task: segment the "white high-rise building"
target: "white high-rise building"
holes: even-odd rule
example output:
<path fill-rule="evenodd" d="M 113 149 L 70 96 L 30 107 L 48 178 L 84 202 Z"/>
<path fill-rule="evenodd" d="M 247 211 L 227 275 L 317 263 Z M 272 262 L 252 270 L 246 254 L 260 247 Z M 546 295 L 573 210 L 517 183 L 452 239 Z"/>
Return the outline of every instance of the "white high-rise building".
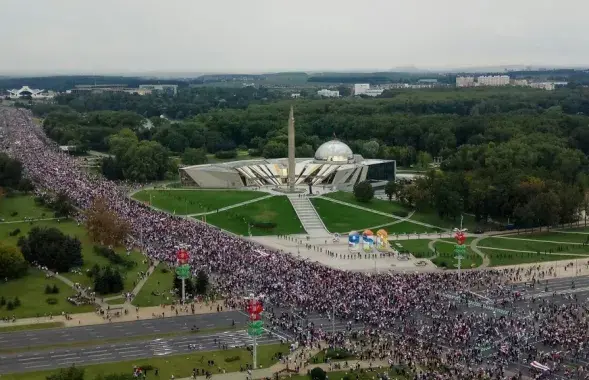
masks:
<path fill-rule="evenodd" d="M 338 97 L 340 96 L 339 91 L 335 90 L 322 89 L 322 90 L 317 91 L 317 93 L 319 96 L 328 97 Z"/>
<path fill-rule="evenodd" d="M 480 86 L 505 86 L 510 84 L 510 77 L 507 75 L 498 75 L 496 76 L 481 76 L 477 78 L 477 84 Z"/>
<path fill-rule="evenodd" d="M 457 77 L 456 80 L 456 87 L 471 87 L 475 86 L 475 78 L 471 76 L 466 76 L 468 77 Z"/>
<path fill-rule="evenodd" d="M 375 97 L 381 95 L 384 90 L 385 89 L 372 89 L 370 88 L 370 84 L 355 84 L 354 87 L 354 95 L 362 95 L 371 96 Z"/>

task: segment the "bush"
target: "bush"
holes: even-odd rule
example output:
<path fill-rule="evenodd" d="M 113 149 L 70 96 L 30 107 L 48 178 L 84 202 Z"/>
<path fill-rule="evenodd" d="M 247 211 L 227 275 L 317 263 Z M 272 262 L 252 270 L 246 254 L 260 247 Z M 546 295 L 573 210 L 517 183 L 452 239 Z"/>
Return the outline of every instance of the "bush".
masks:
<path fill-rule="evenodd" d="M 168 273 L 169 271 L 169 269 L 164 267 L 165 268 L 161 268 L 160 272 L 163 273 Z"/>
<path fill-rule="evenodd" d="M 0 307 L 1 307 L 5 306 L 7 302 L 6 301 L 5 297 L 3 296 L 1 296 L 0 299 Z"/>
<path fill-rule="evenodd" d="M 128 259 L 123 256 L 118 254 L 113 250 L 107 247 L 101 246 L 94 246 L 94 250 L 97 255 L 104 257 L 112 264 L 116 265 L 120 265 L 124 267 L 129 270 L 136 266 L 136 262 Z"/>
<path fill-rule="evenodd" d="M 409 214 L 409 212 L 407 211 L 400 211 L 394 214 L 397 216 L 402 217 L 404 218 L 408 216 Z"/>
<path fill-rule="evenodd" d="M 352 354 L 348 351 L 344 349 L 339 348 L 337 349 L 328 349 L 325 354 L 325 357 L 328 357 L 334 359 L 345 359 L 353 357 L 353 354 Z"/>
<path fill-rule="evenodd" d="M 258 157 L 262 156 L 262 151 L 259 149 L 255 149 L 249 149 L 248 151 L 248 155 L 252 157 Z"/>
<path fill-rule="evenodd" d="M 368 202 L 373 199 L 374 195 L 374 190 L 371 184 L 367 181 L 363 181 L 355 185 L 353 189 L 353 193 L 356 199 L 360 202 Z"/>
<path fill-rule="evenodd" d="M 234 356 L 233 356 L 225 358 L 225 362 L 229 363 L 232 362 L 238 361 L 240 360 L 240 356 L 238 355 Z"/>
<path fill-rule="evenodd" d="M 21 306 L 21 302 L 19 298 L 18 297 L 14 297 L 16 298 L 14 299 L 13 304 L 15 308 Z"/>
<path fill-rule="evenodd" d="M 156 368 L 152 365 L 149 364 L 145 365 L 140 365 L 139 367 L 145 371 L 155 370 L 153 369 Z"/>
<path fill-rule="evenodd" d="M 6 304 L 7 311 L 8 310 L 13 310 L 15 308 L 13 303 L 12 301 L 8 301 Z"/>
<path fill-rule="evenodd" d="M 310 376 L 312 380 L 325 380 L 327 376 L 325 371 L 322 368 L 318 367 L 314 367 L 310 372 Z"/>
<path fill-rule="evenodd" d="M 52 288 L 48 283 L 45 288 L 45 294 L 52 294 Z"/>
<path fill-rule="evenodd" d="M 14 211 L 9 214 L 11 215 L 9 216 L 14 217 L 18 215 L 18 212 L 16 211 Z"/>
<path fill-rule="evenodd" d="M 272 229 L 276 227 L 277 225 L 278 224 L 274 222 L 260 221 L 254 221 L 250 224 L 254 227 L 262 229 Z"/>
<path fill-rule="evenodd" d="M 227 151 L 219 151 L 215 153 L 215 157 L 219 159 L 232 159 L 237 157 L 237 151 L 235 150 L 229 150 Z"/>
<path fill-rule="evenodd" d="M 50 305 L 56 305 L 58 302 L 57 298 L 51 297 L 46 299 L 46 303 Z"/>
<path fill-rule="evenodd" d="M 9 235 L 10 236 L 14 237 L 15 236 L 19 235 L 21 231 L 19 228 L 16 228 L 16 229 L 10 232 Z"/>

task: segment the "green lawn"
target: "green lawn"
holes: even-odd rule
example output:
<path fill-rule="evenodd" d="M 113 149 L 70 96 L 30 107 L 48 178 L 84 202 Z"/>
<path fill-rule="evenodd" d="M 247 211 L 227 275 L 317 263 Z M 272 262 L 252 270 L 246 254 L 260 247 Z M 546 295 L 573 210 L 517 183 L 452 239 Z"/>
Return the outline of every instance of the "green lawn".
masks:
<path fill-rule="evenodd" d="M 254 221 L 276 223 L 276 227 L 268 228 L 251 227 L 251 234 L 255 236 L 270 235 L 277 235 L 300 234 L 305 232 L 290 202 L 286 196 L 276 196 L 224 211 L 219 212 L 206 215 L 206 222 L 239 235 L 248 235 L 248 224 Z"/>
<path fill-rule="evenodd" d="M 339 191 L 337 192 L 329 193 L 324 196 L 326 197 L 334 199 L 367 208 L 373 209 L 378 211 L 402 216 L 406 216 L 411 210 L 411 208 L 405 206 L 398 202 L 394 201 L 387 201 L 379 199 L 373 199 L 368 202 L 361 202 L 356 199 L 353 193 L 347 192 Z"/>
<path fill-rule="evenodd" d="M 21 223 L 0 224 L 0 240 L 6 244 L 16 246 L 18 238 L 26 235 L 34 226 L 45 227 L 54 227 L 59 229 L 65 234 L 72 236 L 76 236 L 82 242 L 82 252 L 84 263 L 82 270 L 83 274 L 69 273 L 62 273 L 62 275 L 72 281 L 89 286 L 92 284 L 92 279 L 84 274 L 85 270 L 91 268 L 95 263 L 102 267 L 109 264 L 108 259 L 96 255 L 93 250 L 94 244 L 90 239 L 84 226 L 70 220 L 61 221 L 53 220 L 51 221 L 25 222 Z M 149 265 L 143 263 L 144 256 L 138 252 L 134 251 L 130 254 L 129 258 L 138 264 L 127 272 L 124 268 L 120 268 L 125 280 L 125 291 L 129 291 L 133 289 L 133 282 L 137 279 L 139 271 L 145 271 Z M 9 236 L 9 233 L 18 228 L 21 232 L 16 236 Z M 121 254 L 125 255 L 125 248 L 119 248 L 115 250 Z"/>
<path fill-rule="evenodd" d="M 530 263 L 565 260 L 575 260 L 583 257 L 566 255 L 555 255 L 540 253 L 530 253 L 514 252 L 494 250 L 492 249 L 478 248 L 484 253 L 489 256 L 491 267 L 496 266 L 512 265 Z"/>
<path fill-rule="evenodd" d="M 193 367 L 206 368 L 214 374 L 218 373 L 217 366 L 229 372 L 238 372 L 241 366 L 251 362 L 251 353 L 245 349 L 230 349 L 228 350 L 188 353 L 178 355 L 162 356 L 145 359 L 137 359 L 126 361 L 85 366 L 78 366 L 85 369 L 85 379 L 94 379 L 100 375 L 132 373 L 134 365 L 140 367 L 150 365 L 159 369 L 159 379 L 170 379 L 173 374 L 177 378 L 186 378 L 191 376 Z M 261 368 L 266 368 L 277 362 L 271 358 L 277 353 L 288 354 L 289 349 L 287 344 L 276 344 L 272 345 L 258 345 L 258 363 Z M 47 376 L 59 371 L 55 370 L 30 372 L 11 374 L 2 374 L 2 380 L 45 380 Z M 226 358 L 239 356 L 239 360 L 226 362 Z M 215 360 L 215 366 L 210 367 L 206 364 L 210 360 Z M 148 378 L 154 377 L 154 371 L 149 371 Z"/>
<path fill-rule="evenodd" d="M 589 234 L 586 235 L 582 234 L 558 233 L 559 232 L 543 232 L 541 233 L 526 234 L 516 235 L 511 235 L 508 237 L 519 238 L 523 238 L 537 240 L 545 240 L 557 242 L 587 243 L 589 243 Z"/>
<path fill-rule="evenodd" d="M 17 221 L 24 220 L 25 217 L 37 219 L 44 218 L 54 218 L 54 213 L 50 210 L 39 207 L 35 204 L 33 196 L 24 196 L 19 196 L 9 197 L 5 196 L 0 198 L 0 219 L 4 219 L 4 221 Z M 10 215 L 15 212 L 18 213 L 15 215 Z"/>
<path fill-rule="evenodd" d="M 133 305 L 138 307 L 153 306 L 158 306 L 162 304 L 169 304 L 173 303 L 174 299 L 168 291 L 172 288 L 174 275 L 173 270 L 168 269 L 166 265 L 160 263 L 155 269 L 134 299 L 132 303 Z"/>
<path fill-rule="evenodd" d="M 76 306 L 67 301 L 67 297 L 72 296 L 76 293 L 65 284 L 59 280 L 51 278 L 47 279 L 42 271 L 31 268 L 28 274 L 24 277 L 6 282 L 0 280 L 0 297 L 4 297 L 7 301 L 14 300 L 15 296 L 19 298 L 21 305 L 13 310 L 8 310 L 6 306 L 0 307 L 0 317 L 12 317 L 13 315 L 19 318 L 43 316 L 47 314 L 58 315 L 62 312 L 71 313 L 91 312 L 95 310 L 94 305 Z M 57 285 L 60 291 L 58 294 L 44 294 L 46 285 Z M 58 302 L 53 305 L 47 303 L 47 298 L 55 298 Z"/>
<path fill-rule="evenodd" d="M 521 240 L 517 240 L 518 238 L 527 239 L 526 235 L 518 235 L 520 236 L 507 237 L 503 238 L 497 237 L 488 237 L 479 241 L 478 246 L 481 247 L 486 247 L 525 251 L 542 252 L 570 253 L 589 254 L 589 246 L 576 245 L 570 244 L 555 243 Z"/>
<path fill-rule="evenodd" d="M 55 328 L 59 328 L 64 327 L 64 322 L 48 322 L 44 323 L 29 324 L 11 325 L 0 325 L 0 333 L 11 332 L 30 330 L 37 330 Z"/>
<path fill-rule="evenodd" d="M 251 200 L 268 195 L 267 193 L 255 191 L 221 190 L 144 190 L 133 195 L 133 198 L 143 202 L 150 202 L 150 195 L 153 206 L 162 210 L 181 215 L 193 214 L 212 211 L 235 204 Z"/>
<path fill-rule="evenodd" d="M 431 262 L 440 267 L 446 267 L 450 269 L 457 269 L 458 260 L 455 259 L 456 254 L 454 252 L 456 244 L 444 242 L 435 242 L 434 247 L 439 255 Z M 470 249 L 467 242 L 466 252 L 464 257 L 461 262 L 461 268 L 465 269 L 477 267 L 482 264 L 482 258 Z M 442 264 L 446 262 L 446 266 Z"/>
<path fill-rule="evenodd" d="M 460 216 L 454 220 L 440 218 L 439 214 L 434 210 L 430 211 L 416 211 L 410 219 L 429 224 L 442 228 L 447 229 L 460 228 Z M 463 227 L 468 229 L 472 231 L 478 226 L 484 224 L 480 223 L 476 223 L 474 216 L 464 215 L 463 222 Z"/>
<path fill-rule="evenodd" d="M 416 224 L 409 221 L 402 221 L 404 222 L 395 223 L 388 226 L 381 227 L 386 230 L 390 236 L 396 234 L 402 235 L 403 234 L 413 234 L 418 233 L 420 234 L 437 232 L 439 229 L 427 227 L 422 225 Z M 402 236 L 399 237 L 402 239 Z"/>
<path fill-rule="evenodd" d="M 406 240 L 400 239 L 402 240 L 396 240 L 390 241 L 391 247 L 401 252 L 405 252 L 407 251 L 417 258 L 428 258 L 434 255 L 433 251 L 429 250 L 428 245 L 430 241 L 429 239 L 420 239 Z"/>
<path fill-rule="evenodd" d="M 311 201 L 329 232 L 347 233 L 354 230 L 359 231 L 375 226 L 393 222 L 394 218 L 347 206 L 324 199 L 320 198 L 310 198 Z"/>

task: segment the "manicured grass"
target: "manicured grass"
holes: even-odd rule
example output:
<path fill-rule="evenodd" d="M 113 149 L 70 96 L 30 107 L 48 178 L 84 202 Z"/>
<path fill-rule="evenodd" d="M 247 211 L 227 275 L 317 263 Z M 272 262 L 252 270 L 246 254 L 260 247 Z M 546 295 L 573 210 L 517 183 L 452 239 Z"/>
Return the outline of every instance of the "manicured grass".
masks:
<path fill-rule="evenodd" d="M 85 379 L 94 379 L 100 375 L 132 373 L 134 365 L 140 367 L 150 365 L 159 369 L 159 379 L 170 379 L 173 374 L 177 378 L 186 378 L 191 376 L 193 368 L 206 368 L 214 374 L 219 373 L 216 367 L 220 367 L 227 372 L 236 372 L 247 363 L 252 364 L 252 354 L 245 349 L 235 349 L 203 352 L 203 351 L 187 354 L 154 357 L 146 359 L 137 359 L 126 361 L 85 366 L 78 366 L 85 369 Z M 271 358 L 279 352 L 287 355 L 289 350 L 288 344 L 258 345 L 258 363 L 261 368 L 266 368 L 277 362 Z M 56 369 L 46 371 L 30 372 L 11 374 L 2 374 L 2 380 L 45 380 L 47 376 L 58 372 Z M 226 362 L 226 358 L 240 356 L 239 360 Z M 214 360 L 215 366 L 207 366 L 208 360 Z M 148 378 L 154 377 L 154 371 L 148 371 Z"/>
<path fill-rule="evenodd" d="M 569 244 L 543 242 L 523 240 L 516 240 L 519 239 L 527 239 L 526 235 L 518 235 L 520 236 L 507 237 L 503 238 L 497 237 L 488 237 L 479 241 L 478 246 L 485 247 L 508 249 L 516 251 L 519 250 L 523 251 L 567 253 L 589 254 L 589 246 Z"/>
<path fill-rule="evenodd" d="M 206 222 L 239 235 L 248 235 L 248 222 L 256 221 L 276 223 L 276 227 L 265 229 L 251 226 L 251 234 L 255 236 L 270 235 L 279 235 L 300 234 L 305 232 L 290 202 L 286 196 L 275 196 L 263 200 L 216 213 L 213 213 L 206 216 Z"/>
<path fill-rule="evenodd" d="M 443 263 L 447 263 L 445 267 L 449 269 L 457 269 L 458 260 L 455 259 L 456 254 L 454 253 L 455 247 L 455 243 L 437 242 L 433 245 L 439 255 L 431 262 L 440 267 L 444 267 Z M 464 257 L 461 261 L 461 268 L 465 269 L 477 267 L 482 264 L 482 258 L 468 247 L 468 243 L 464 243 L 467 245 Z"/>
<path fill-rule="evenodd" d="M 389 242 L 392 248 L 396 249 L 400 252 L 405 252 L 407 251 L 417 258 L 428 258 L 434 255 L 433 251 L 429 250 L 428 245 L 430 241 L 429 239 L 424 239 L 404 240 L 394 240 Z"/>
<path fill-rule="evenodd" d="M 4 224 L 0 224 L 0 240 L 6 244 L 16 246 L 19 236 L 26 236 L 31 229 L 36 226 L 43 227 L 53 227 L 58 229 L 68 235 L 77 237 L 82 242 L 82 255 L 85 263 L 81 269 L 83 274 L 69 273 L 60 273 L 65 277 L 72 281 L 87 286 L 92 286 L 92 279 L 85 275 L 86 269 L 90 269 L 95 263 L 102 267 L 108 265 L 109 261 L 105 258 L 96 255 L 93 249 L 95 244 L 90 239 L 84 226 L 70 220 L 60 221 L 44 221 Z M 148 267 L 147 263 L 142 263 L 145 257 L 138 252 L 134 251 L 127 257 L 138 264 L 127 272 L 125 268 L 120 268 L 121 273 L 124 277 L 125 291 L 131 291 L 133 288 L 133 282 L 137 279 L 139 271 L 146 271 Z M 21 231 L 19 235 L 15 236 L 9 236 L 9 233 L 17 228 Z M 124 248 L 118 248 L 114 250 L 122 255 L 126 255 Z"/>
<path fill-rule="evenodd" d="M 442 228 L 447 229 L 460 228 L 460 217 L 458 217 L 454 220 L 440 218 L 438 214 L 435 210 L 426 210 L 422 211 L 416 211 L 410 219 L 429 224 Z M 467 228 L 472 231 L 478 226 L 484 223 L 476 223 L 474 217 L 469 215 L 464 215 L 463 222 L 463 228 Z"/>
<path fill-rule="evenodd" d="M 417 234 L 433 233 L 439 231 L 439 229 L 427 227 L 422 225 L 416 224 L 409 221 L 402 221 L 404 222 L 395 223 L 388 226 L 381 227 L 386 230 L 390 236 L 395 234 L 399 234 L 402 240 L 402 234 L 414 234 L 419 233 Z"/>
<path fill-rule="evenodd" d="M 109 305 L 120 305 L 125 303 L 126 299 L 127 298 L 117 298 L 112 300 L 104 301 Z"/>
<path fill-rule="evenodd" d="M 347 192 L 339 191 L 337 192 L 329 193 L 324 196 L 327 197 L 359 206 L 369 208 L 378 211 L 390 214 L 400 215 L 404 217 L 411 211 L 411 208 L 405 206 L 398 202 L 394 201 L 389 201 L 378 199 L 373 199 L 368 202 L 361 202 L 356 199 L 353 193 Z"/>
<path fill-rule="evenodd" d="M 251 200 L 267 195 L 267 193 L 255 191 L 221 190 L 144 190 L 133 195 L 133 198 L 143 202 L 150 202 L 150 195 L 152 204 L 156 208 L 180 215 L 192 214 L 212 211 L 235 204 Z"/>
<path fill-rule="evenodd" d="M 168 269 L 165 264 L 160 263 L 155 269 L 143 286 L 132 302 L 133 305 L 139 307 L 154 306 L 158 306 L 162 304 L 170 304 L 174 302 L 174 296 L 168 291 L 172 288 L 174 275 L 173 270 Z"/>
<path fill-rule="evenodd" d="M 531 253 L 515 252 L 494 250 L 492 249 L 478 248 L 490 258 L 490 267 L 496 266 L 513 265 L 529 263 L 566 260 L 574 260 L 583 258 L 579 256 L 561 255 L 554 255 L 542 253 Z"/>
<path fill-rule="evenodd" d="M 50 210 L 39 207 L 35 204 L 33 196 L 23 195 L 18 196 L 8 197 L 6 196 L 0 197 L 0 219 L 4 219 L 4 221 L 19 221 L 28 218 L 40 219 L 41 218 L 54 218 L 54 213 Z M 12 216 L 10 215 L 15 212 L 18 214 Z"/>
<path fill-rule="evenodd" d="M 64 322 L 47 322 L 45 323 L 28 324 L 22 325 L 0 325 L 0 333 L 13 332 L 21 331 L 36 330 L 55 328 L 59 328 L 64 327 Z"/>
<path fill-rule="evenodd" d="M 347 206 L 324 199 L 320 198 L 310 198 L 311 201 L 329 232 L 347 233 L 351 231 L 360 231 L 373 226 L 385 224 L 394 221 L 394 218 Z"/>
<path fill-rule="evenodd" d="M 510 235 L 507 237 L 519 238 L 523 238 L 537 240 L 542 240 L 558 242 L 562 242 L 583 243 L 589 244 L 589 235 L 564 233 L 552 232 L 544 232 L 540 233 L 537 233 L 521 235 Z"/>
<path fill-rule="evenodd" d="M 0 317 L 12 317 L 13 315 L 18 318 L 43 316 L 47 314 L 58 315 L 63 312 L 70 313 L 90 312 L 95 310 L 94 305 L 76 306 L 67 301 L 67 297 L 72 296 L 76 293 L 65 284 L 59 280 L 52 278 L 45 278 L 45 274 L 39 270 L 31 268 L 26 276 L 19 279 L 11 280 L 7 282 L 0 281 L 0 296 L 2 296 L 8 301 L 18 297 L 21 303 L 20 306 L 12 310 L 8 310 L 6 306 L 0 308 Z M 46 285 L 57 285 L 60 291 L 58 294 L 44 294 Z M 58 300 L 57 304 L 51 305 L 45 301 L 49 298 L 54 298 Z"/>

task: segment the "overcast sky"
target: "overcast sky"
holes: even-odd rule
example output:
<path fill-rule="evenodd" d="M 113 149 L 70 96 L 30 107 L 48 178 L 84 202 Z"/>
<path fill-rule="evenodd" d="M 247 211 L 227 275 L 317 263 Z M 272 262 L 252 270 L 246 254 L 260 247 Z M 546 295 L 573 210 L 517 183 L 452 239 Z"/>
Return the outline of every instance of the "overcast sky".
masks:
<path fill-rule="evenodd" d="M 287 70 L 357 70 L 389 69 L 402 66 L 416 66 L 420 68 L 446 68 L 521 64 L 544 65 L 589 65 L 589 0 L 0 0 L 0 73 L 47 73 L 234 72 L 253 72 Z"/>

